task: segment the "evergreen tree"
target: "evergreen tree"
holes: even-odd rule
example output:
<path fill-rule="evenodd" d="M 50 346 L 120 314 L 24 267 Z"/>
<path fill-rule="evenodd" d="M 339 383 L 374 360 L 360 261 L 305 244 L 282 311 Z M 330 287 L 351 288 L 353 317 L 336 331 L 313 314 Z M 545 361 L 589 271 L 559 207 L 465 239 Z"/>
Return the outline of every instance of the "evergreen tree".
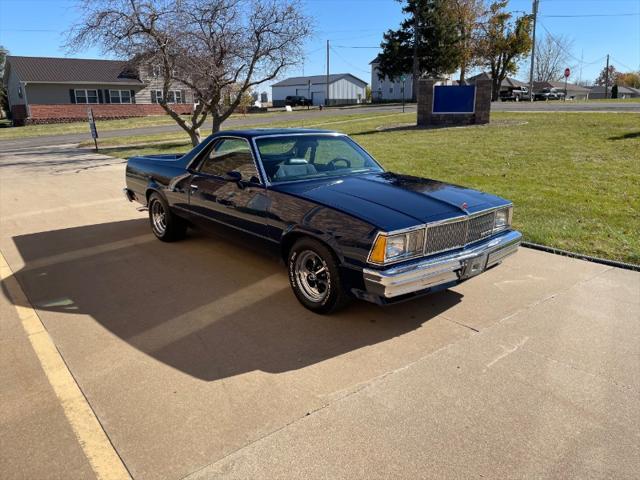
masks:
<path fill-rule="evenodd" d="M 611 90 L 611 98 L 613 99 L 617 99 L 618 97 L 618 85 L 616 84 L 614 84 Z"/>
<path fill-rule="evenodd" d="M 462 43 L 453 10 L 447 0 L 404 0 L 403 12 L 408 16 L 401 24 L 399 30 L 390 30 L 385 33 L 381 44 L 382 52 L 378 57 L 379 78 L 387 77 L 394 80 L 405 74 L 411 72 L 414 78 L 414 101 L 418 77 L 422 75 L 437 77 L 454 72 L 460 64 Z"/>

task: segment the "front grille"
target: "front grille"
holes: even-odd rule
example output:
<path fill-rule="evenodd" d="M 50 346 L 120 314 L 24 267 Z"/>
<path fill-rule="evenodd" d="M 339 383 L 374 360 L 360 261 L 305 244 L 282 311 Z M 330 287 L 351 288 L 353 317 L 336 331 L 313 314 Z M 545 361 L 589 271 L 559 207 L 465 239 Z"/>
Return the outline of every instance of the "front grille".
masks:
<path fill-rule="evenodd" d="M 494 227 L 495 217 L 495 212 L 490 212 L 490 213 L 479 215 L 468 219 L 468 231 L 466 241 L 465 243 L 471 243 L 491 235 Z"/>
<path fill-rule="evenodd" d="M 495 217 L 495 211 L 492 212 L 441 224 L 432 226 L 428 226 L 424 254 L 426 255 L 461 247 L 491 235 L 493 229 Z"/>

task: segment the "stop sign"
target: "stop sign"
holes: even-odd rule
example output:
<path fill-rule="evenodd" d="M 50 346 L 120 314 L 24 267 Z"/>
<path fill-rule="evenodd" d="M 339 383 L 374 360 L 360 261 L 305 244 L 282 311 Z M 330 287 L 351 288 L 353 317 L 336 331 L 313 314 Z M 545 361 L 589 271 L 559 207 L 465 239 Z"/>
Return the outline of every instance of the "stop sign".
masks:
<path fill-rule="evenodd" d="M 568 68 L 566 68 L 564 72 L 564 75 L 567 79 L 570 75 L 570 69 Z"/>

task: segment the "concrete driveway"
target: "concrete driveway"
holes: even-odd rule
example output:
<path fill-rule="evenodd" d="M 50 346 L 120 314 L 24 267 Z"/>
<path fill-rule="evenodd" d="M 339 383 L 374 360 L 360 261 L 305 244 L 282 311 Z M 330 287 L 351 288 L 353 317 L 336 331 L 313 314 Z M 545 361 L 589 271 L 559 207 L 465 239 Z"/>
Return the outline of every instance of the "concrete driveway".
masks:
<path fill-rule="evenodd" d="M 285 478 L 639 478 L 640 462 L 640 273 L 523 249 L 500 266 L 452 290 L 385 309 L 360 302 L 332 317 L 317 317 L 301 307 L 290 292 L 284 267 L 252 242 L 228 235 L 210 236 L 195 231 L 184 241 L 167 245 L 153 239 L 144 214 L 122 198 L 124 165 L 110 158 L 60 147 L 0 154 L 0 250 L 6 261 L 0 307 L 0 463 L 5 478 L 134 478 L 138 479 Z M 42 351 L 48 337 L 53 341 L 47 355 Z"/>

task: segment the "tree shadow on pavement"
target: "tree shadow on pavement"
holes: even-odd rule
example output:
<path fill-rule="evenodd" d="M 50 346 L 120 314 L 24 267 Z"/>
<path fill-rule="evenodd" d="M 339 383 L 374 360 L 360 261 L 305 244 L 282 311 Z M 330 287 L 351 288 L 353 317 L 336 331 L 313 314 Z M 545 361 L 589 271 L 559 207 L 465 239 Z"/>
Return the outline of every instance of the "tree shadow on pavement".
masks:
<path fill-rule="evenodd" d="M 13 239 L 26 265 L 14 274 L 36 310 L 87 315 L 131 346 L 191 376 L 210 381 L 257 370 L 274 373 L 291 371 L 411 332 L 460 301 L 462 295 L 447 291 L 389 307 L 381 307 L 355 301 L 348 309 L 331 316 L 318 316 L 301 307 L 290 290 L 285 269 L 276 255 L 264 255 L 264 246 L 251 239 L 228 233 L 212 236 L 193 230 L 185 241 L 167 244 L 157 241 L 149 231 L 148 221 L 140 219 L 23 235 Z M 47 316 L 43 313 L 44 322 L 52 332 L 70 317 L 66 315 Z M 84 341 L 100 342 L 101 335 L 86 335 Z"/>

